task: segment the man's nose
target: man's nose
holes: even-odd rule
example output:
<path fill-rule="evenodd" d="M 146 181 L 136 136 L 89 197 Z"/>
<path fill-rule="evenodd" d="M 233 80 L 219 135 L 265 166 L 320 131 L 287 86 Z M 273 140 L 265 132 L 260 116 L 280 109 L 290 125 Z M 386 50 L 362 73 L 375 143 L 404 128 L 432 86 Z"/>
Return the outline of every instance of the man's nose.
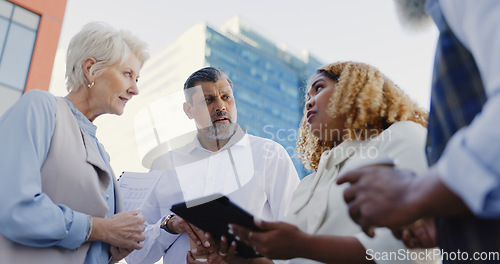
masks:
<path fill-rule="evenodd" d="M 217 100 L 216 103 L 216 110 L 217 112 L 222 111 L 226 111 L 227 109 L 223 101 L 221 100 Z"/>
<path fill-rule="evenodd" d="M 224 106 L 220 108 L 215 109 L 217 110 L 215 111 L 226 111 L 227 110 L 225 106 Z"/>

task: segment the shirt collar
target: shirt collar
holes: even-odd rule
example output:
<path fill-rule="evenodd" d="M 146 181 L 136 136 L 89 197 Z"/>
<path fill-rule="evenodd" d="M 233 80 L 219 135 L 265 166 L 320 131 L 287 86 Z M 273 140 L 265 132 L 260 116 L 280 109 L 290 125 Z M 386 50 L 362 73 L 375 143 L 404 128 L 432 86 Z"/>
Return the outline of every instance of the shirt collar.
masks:
<path fill-rule="evenodd" d="M 97 127 L 82 113 L 76 108 L 70 100 L 65 97 L 63 97 L 73 114 L 82 130 L 88 134 L 93 137 L 96 137 L 96 131 Z"/>
<path fill-rule="evenodd" d="M 361 145 L 364 141 L 354 140 L 347 140 L 342 142 L 342 143 L 335 147 L 322 153 L 320 161 L 333 161 L 333 166 L 334 166 L 343 162 L 347 159 L 352 156 Z"/>
<path fill-rule="evenodd" d="M 248 136 L 241 128 L 238 124 L 236 130 L 236 131 L 226 145 L 219 150 L 214 152 L 206 149 L 202 146 L 199 140 L 197 134 L 195 137 L 193 141 L 186 145 L 186 152 L 189 153 L 196 150 L 201 150 L 203 151 L 216 153 L 217 152 L 221 152 L 225 150 L 234 146 L 240 146 L 244 147 L 248 145 L 250 141 L 246 140 Z"/>

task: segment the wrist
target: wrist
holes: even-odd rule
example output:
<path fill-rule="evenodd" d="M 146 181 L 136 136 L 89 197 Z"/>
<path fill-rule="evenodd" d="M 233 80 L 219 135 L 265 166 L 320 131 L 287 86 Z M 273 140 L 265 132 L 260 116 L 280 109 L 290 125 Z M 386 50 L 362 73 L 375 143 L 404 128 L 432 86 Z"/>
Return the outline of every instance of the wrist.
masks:
<path fill-rule="evenodd" d="M 92 224 L 90 233 L 89 237 L 87 241 L 101 241 L 106 242 L 106 232 L 107 228 L 106 227 L 106 223 L 105 223 L 107 219 L 99 217 L 92 217 Z"/>
<path fill-rule="evenodd" d="M 300 235 L 297 241 L 303 241 L 299 244 L 302 245 L 293 249 L 294 254 L 293 258 L 298 258 L 296 257 L 312 259 L 314 258 L 314 250 L 311 249 L 311 247 L 314 247 L 313 235 L 304 232 L 300 232 Z"/>
<path fill-rule="evenodd" d="M 428 185 L 430 182 L 432 186 L 434 174 L 433 176 L 431 171 L 431 173 L 424 175 L 417 176 L 410 184 L 406 191 L 408 195 L 405 201 L 404 206 L 407 208 L 406 213 L 409 218 L 410 222 L 416 221 L 421 218 L 429 216 L 430 212 L 429 211 L 431 205 L 437 201 L 432 199 L 428 192 Z"/>
<path fill-rule="evenodd" d="M 170 214 L 165 217 L 165 219 L 161 222 L 160 227 L 160 228 L 171 234 L 180 234 L 176 232 L 175 232 L 172 225 L 173 221 L 172 220 L 177 216 L 174 214 Z"/>
<path fill-rule="evenodd" d="M 428 173 L 422 177 L 419 178 L 414 185 L 411 191 L 415 196 L 411 199 L 415 205 L 415 212 L 421 217 L 451 217 L 462 216 L 471 214 L 470 210 L 460 197 L 455 194 L 441 179 L 438 168 L 436 165 L 429 169 Z"/>

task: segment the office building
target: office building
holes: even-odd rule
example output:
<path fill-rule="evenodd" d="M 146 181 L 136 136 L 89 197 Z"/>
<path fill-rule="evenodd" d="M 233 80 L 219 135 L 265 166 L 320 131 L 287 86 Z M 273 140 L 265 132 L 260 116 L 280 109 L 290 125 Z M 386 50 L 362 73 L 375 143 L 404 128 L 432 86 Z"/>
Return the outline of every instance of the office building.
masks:
<path fill-rule="evenodd" d="M 58 43 L 67 0 L 0 0 L 0 116 L 20 98 L 23 93 L 32 89 L 48 90 L 56 51 Z"/>

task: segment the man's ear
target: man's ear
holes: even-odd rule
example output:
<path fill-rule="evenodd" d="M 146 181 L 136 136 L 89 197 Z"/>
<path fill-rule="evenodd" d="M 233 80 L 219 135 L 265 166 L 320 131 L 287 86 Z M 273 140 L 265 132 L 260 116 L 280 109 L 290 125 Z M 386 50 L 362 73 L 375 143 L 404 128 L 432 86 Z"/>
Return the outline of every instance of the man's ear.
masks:
<path fill-rule="evenodd" d="M 89 82 L 95 81 L 94 80 L 94 78 L 95 72 L 91 73 L 90 70 L 93 65 L 97 63 L 97 61 L 96 59 L 92 57 L 88 57 L 83 61 L 82 66 L 84 73 L 85 76 Z"/>
<path fill-rule="evenodd" d="M 184 102 L 183 107 L 183 109 L 186 115 L 189 119 L 193 119 L 194 118 L 191 111 L 192 111 L 192 106 L 188 102 Z"/>

